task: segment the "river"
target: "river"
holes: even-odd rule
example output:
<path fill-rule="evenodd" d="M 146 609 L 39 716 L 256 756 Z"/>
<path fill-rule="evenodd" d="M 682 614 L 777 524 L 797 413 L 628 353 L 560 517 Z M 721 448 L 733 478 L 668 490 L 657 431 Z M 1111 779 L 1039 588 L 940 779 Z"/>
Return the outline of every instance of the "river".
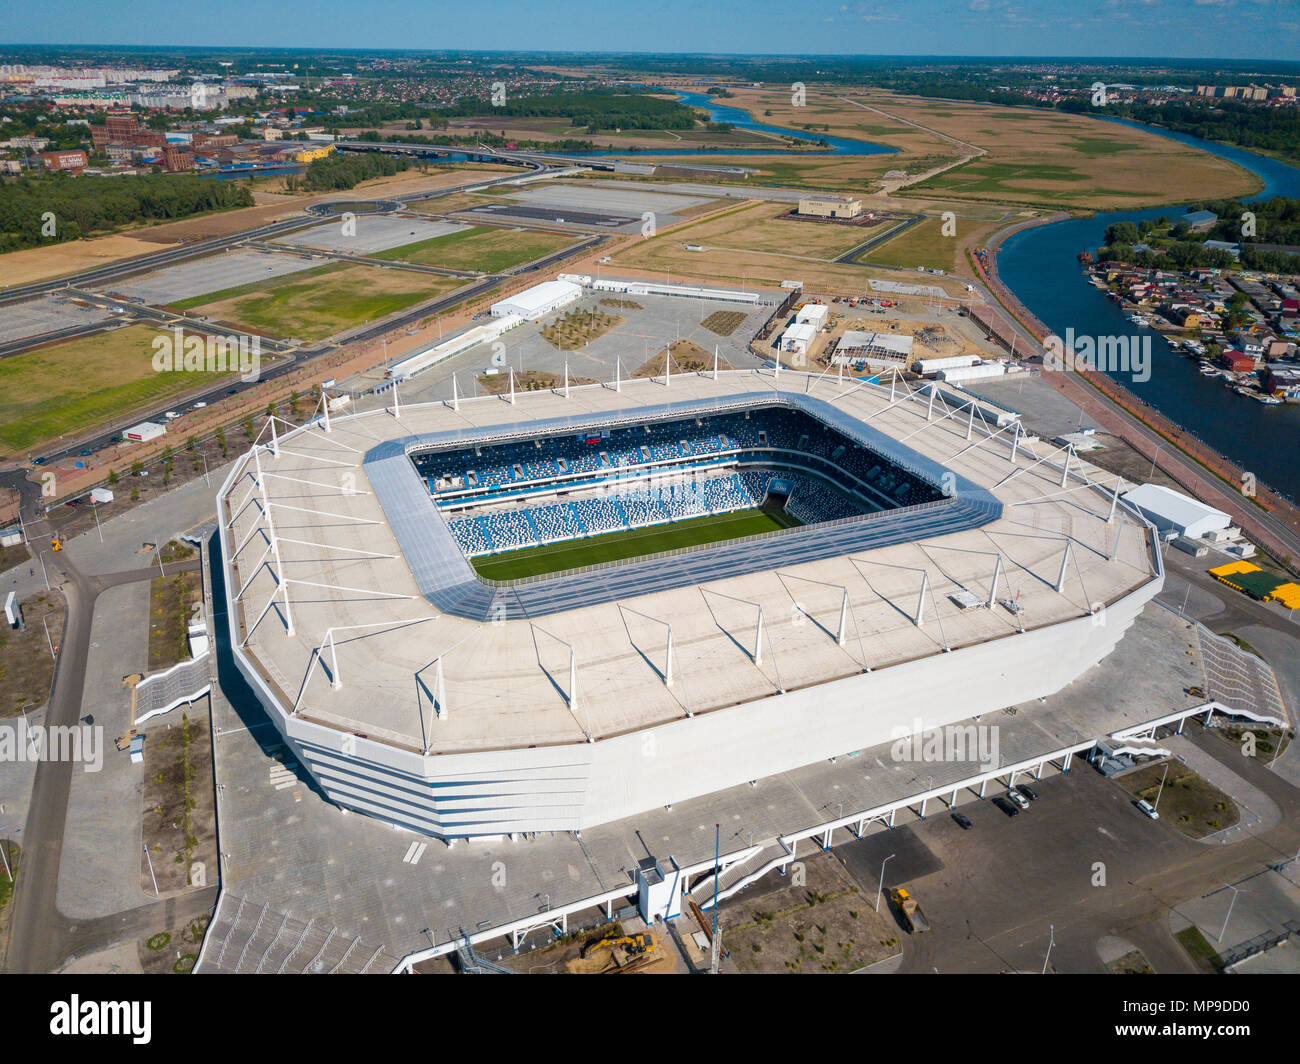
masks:
<path fill-rule="evenodd" d="M 1220 382 L 1201 376 L 1196 360 L 1176 355 L 1159 332 L 1134 326 L 1118 306 L 1087 282 L 1075 256 L 1082 250 L 1096 251 L 1109 224 L 1182 213 L 1178 205 L 1159 208 L 1098 214 L 1088 219 L 1071 219 L 1020 231 L 1003 242 L 996 259 L 1000 278 L 1033 314 L 1060 336 L 1073 327 L 1076 336 L 1151 336 L 1152 363 L 1149 379 L 1139 382 L 1119 371 L 1111 374 L 1134 394 L 1266 484 L 1294 500 L 1300 500 L 1300 405 L 1266 406 L 1234 393 Z M 1300 169 L 1246 150 L 1121 119 L 1105 119 L 1172 139 L 1235 163 L 1257 175 L 1265 185 L 1251 200 L 1281 196 L 1300 198 Z M 817 134 L 758 123 L 744 111 L 723 105 L 703 93 L 679 93 L 680 102 L 709 111 L 712 121 L 733 123 L 734 127 L 806 138 Z M 641 152 L 606 152 L 607 156 L 684 155 L 698 156 L 788 154 L 738 149 L 711 151 L 657 150 Z M 879 154 L 893 150 L 882 145 L 827 136 L 830 154 Z"/>

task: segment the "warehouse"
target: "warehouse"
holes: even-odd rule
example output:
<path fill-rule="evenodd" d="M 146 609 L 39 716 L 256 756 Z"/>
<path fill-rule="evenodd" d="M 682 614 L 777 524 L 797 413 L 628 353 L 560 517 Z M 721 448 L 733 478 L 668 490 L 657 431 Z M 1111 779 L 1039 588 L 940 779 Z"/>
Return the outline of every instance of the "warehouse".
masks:
<path fill-rule="evenodd" d="M 1162 533 L 1172 533 L 1194 539 L 1203 537 L 1216 530 L 1227 529 L 1232 521 L 1228 514 L 1208 506 L 1195 499 L 1161 486 L 1148 483 L 1135 488 L 1124 495 L 1124 500 L 1137 508 Z"/>
<path fill-rule="evenodd" d="M 525 320 L 532 321 L 576 301 L 581 297 L 583 290 L 579 285 L 565 280 L 554 280 L 541 283 L 493 304 L 490 310 L 492 316 L 498 318 L 516 315 Z"/>

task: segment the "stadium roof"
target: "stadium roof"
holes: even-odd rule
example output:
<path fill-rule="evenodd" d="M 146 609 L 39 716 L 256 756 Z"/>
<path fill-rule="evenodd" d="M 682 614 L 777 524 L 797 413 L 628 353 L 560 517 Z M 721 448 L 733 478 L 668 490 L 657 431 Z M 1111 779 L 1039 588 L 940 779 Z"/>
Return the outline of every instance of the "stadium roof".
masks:
<path fill-rule="evenodd" d="M 606 737 L 891 666 L 913 667 L 944 650 L 1016 638 L 1017 631 L 1097 616 L 1097 610 L 1153 580 L 1159 564 L 1144 521 L 1120 506 L 1108 522 L 1115 478 L 1075 457 L 1063 487 L 1060 450 L 1022 437 L 1012 459 L 1010 427 L 991 437 L 948 399 L 856 382 L 783 370 L 778 380 L 770 373 L 682 374 L 671 379 L 623 381 L 621 390 L 602 385 L 521 394 L 514 405 L 499 396 L 404 407 L 334 418 L 328 434 L 318 422 L 240 458 L 218 502 L 229 553 L 223 574 L 233 598 L 232 633 L 281 704 L 306 719 L 398 747 L 437 753 L 567 744 Z M 719 402 L 739 395 L 761 405 L 779 397 L 809 397 L 915 454 L 926 469 L 948 471 L 1001 504 L 1001 516 L 977 528 L 922 530 L 924 538 L 788 562 L 764 571 L 729 573 L 724 566 L 697 574 L 698 583 L 662 590 L 642 581 L 618 588 L 618 598 L 536 617 L 510 612 L 475 621 L 429 605 L 414 572 L 459 560 L 414 549 L 401 523 L 414 517 L 381 501 L 391 477 L 406 477 L 406 440 L 445 434 L 447 438 L 519 432 L 559 419 L 644 419 L 668 405 Z M 674 683 L 666 684 L 663 667 L 669 625 L 674 647 Z M 444 683 L 446 715 L 434 720 L 430 691 Z M 948 597 L 965 590 L 987 605 L 963 610 Z M 752 654 L 760 608 L 764 619 L 761 657 Z M 846 640 L 834 635 L 847 592 Z M 995 603 L 1015 599 L 1016 613 Z"/>

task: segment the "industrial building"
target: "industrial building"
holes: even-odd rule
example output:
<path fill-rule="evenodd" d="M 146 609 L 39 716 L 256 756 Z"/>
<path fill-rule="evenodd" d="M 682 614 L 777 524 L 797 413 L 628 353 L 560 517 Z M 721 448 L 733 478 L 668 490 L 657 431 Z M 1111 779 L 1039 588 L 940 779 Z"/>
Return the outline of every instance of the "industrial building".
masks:
<path fill-rule="evenodd" d="M 1131 490 L 1123 496 L 1124 500 L 1136 508 L 1162 533 L 1168 536 L 1179 535 L 1192 539 L 1200 539 L 1220 530 L 1228 530 L 1231 526 L 1231 516 L 1193 498 L 1159 485 L 1147 483 Z"/>
<path fill-rule="evenodd" d="M 862 204 L 860 199 L 843 197 L 808 197 L 799 199 L 798 214 L 813 217 L 840 219 L 856 219 L 862 212 Z"/>
<path fill-rule="evenodd" d="M 580 285 L 564 279 L 559 279 L 541 283 L 492 304 L 490 312 L 493 317 L 502 318 L 514 315 L 526 321 L 533 321 L 580 299 L 584 291 Z"/>
<path fill-rule="evenodd" d="M 890 368 L 905 369 L 910 361 L 913 343 L 913 336 L 894 333 L 878 333 L 859 330 L 847 330 L 840 339 L 833 360 L 835 364 L 852 365 L 866 365 L 872 368 Z"/>

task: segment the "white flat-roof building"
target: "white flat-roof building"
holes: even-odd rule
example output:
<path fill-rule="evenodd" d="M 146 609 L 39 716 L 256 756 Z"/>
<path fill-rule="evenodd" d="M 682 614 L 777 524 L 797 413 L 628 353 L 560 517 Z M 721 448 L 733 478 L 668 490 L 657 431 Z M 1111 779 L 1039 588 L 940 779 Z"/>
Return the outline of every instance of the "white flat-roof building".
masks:
<path fill-rule="evenodd" d="M 913 368 L 915 372 L 923 376 L 927 376 L 948 369 L 978 365 L 982 360 L 979 356 L 975 355 L 967 356 L 947 356 L 925 359 L 918 359 Z"/>
<path fill-rule="evenodd" d="M 523 323 L 524 318 L 517 314 L 504 314 L 485 324 L 476 326 L 441 341 L 436 345 L 418 352 L 396 363 L 387 370 L 386 376 L 391 379 L 404 380 L 444 360 L 480 344 L 494 340 L 508 330 Z"/>
<path fill-rule="evenodd" d="M 1171 532 L 1194 539 L 1208 535 L 1216 530 L 1227 529 L 1231 523 L 1231 516 L 1190 497 L 1159 485 L 1147 483 L 1131 490 L 1123 495 L 1124 500 L 1137 508 L 1160 532 Z"/>
<path fill-rule="evenodd" d="M 583 291 L 581 286 L 566 280 L 554 280 L 538 284 L 495 303 L 490 308 L 491 316 L 498 318 L 517 315 L 524 320 L 536 320 L 579 299 Z"/>
<path fill-rule="evenodd" d="M 124 435 L 125 439 L 135 442 L 141 442 L 158 438 L 166 433 L 166 427 L 162 424 L 150 422 L 143 422 L 125 430 Z"/>
<path fill-rule="evenodd" d="M 799 354 L 806 354 L 817 333 L 817 327 L 811 323 L 801 322 L 791 326 L 783 333 L 781 341 L 781 350 L 785 352 L 791 352 Z"/>
<path fill-rule="evenodd" d="M 815 328 L 820 329 L 824 327 L 828 320 L 829 314 L 829 307 L 824 304 L 813 304 L 809 303 L 796 312 L 796 323 L 811 323 Z"/>

